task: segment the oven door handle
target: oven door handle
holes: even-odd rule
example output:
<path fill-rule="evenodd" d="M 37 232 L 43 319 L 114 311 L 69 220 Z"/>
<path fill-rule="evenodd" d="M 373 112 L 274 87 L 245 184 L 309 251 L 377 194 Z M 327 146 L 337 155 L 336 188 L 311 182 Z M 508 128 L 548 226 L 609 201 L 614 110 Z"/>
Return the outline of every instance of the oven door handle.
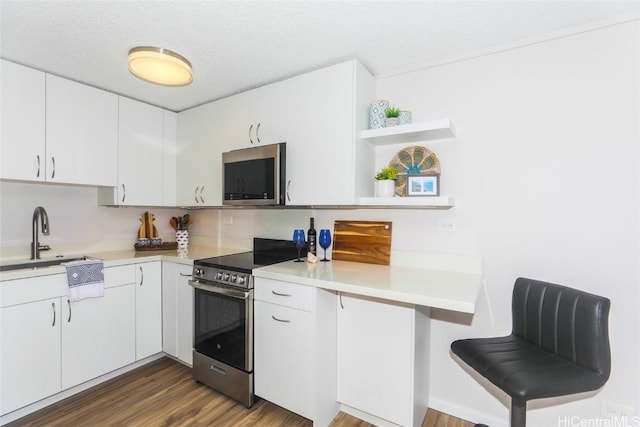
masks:
<path fill-rule="evenodd" d="M 190 280 L 189 283 L 192 287 L 206 291 L 214 293 L 220 294 L 234 298 L 246 300 L 251 298 L 252 291 L 250 290 L 245 291 L 230 289 L 202 283 L 198 281 Z"/>

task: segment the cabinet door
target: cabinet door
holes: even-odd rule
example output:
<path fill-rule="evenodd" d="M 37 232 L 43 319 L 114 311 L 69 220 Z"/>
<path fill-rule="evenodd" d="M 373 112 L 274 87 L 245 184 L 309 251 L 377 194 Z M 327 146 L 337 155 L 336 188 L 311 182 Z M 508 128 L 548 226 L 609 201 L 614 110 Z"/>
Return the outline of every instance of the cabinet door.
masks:
<path fill-rule="evenodd" d="M 55 76 L 46 75 L 46 141 L 47 181 L 114 187 L 117 183 L 118 139 L 118 96 L 114 94 Z"/>
<path fill-rule="evenodd" d="M 35 181 L 45 181 L 45 73 L 1 59 L 0 110 L 0 136 L 0 178 Z"/>
<path fill-rule="evenodd" d="M 234 114 L 227 119 L 233 126 L 231 134 L 235 148 L 246 148 L 255 146 L 286 142 L 287 128 L 286 99 L 288 82 L 284 81 L 263 86 L 229 98 L 231 105 L 227 110 L 229 115 Z"/>
<path fill-rule="evenodd" d="M 135 307 L 136 354 L 136 360 L 139 360 L 162 351 L 162 277 L 161 262 L 142 263 L 136 266 Z"/>
<path fill-rule="evenodd" d="M 177 201 L 180 206 L 222 206 L 222 152 L 231 150 L 233 146 L 233 139 L 230 134 L 232 126 L 232 113 L 237 113 L 231 107 L 233 101 L 230 97 L 222 100 L 203 105 L 178 114 L 177 167 Z"/>
<path fill-rule="evenodd" d="M 162 206 L 167 206 L 176 207 L 176 169 L 177 129 L 177 114 L 169 111 L 163 110 L 163 159 L 162 186 L 163 190 L 162 199 Z"/>
<path fill-rule="evenodd" d="M 177 357 L 182 361 L 191 366 L 193 365 L 193 357 L 194 319 L 194 289 L 188 283 L 191 277 L 192 270 L 192 266 L 179 265 L 177 269 L 177 287 L 176 292 L 177 308 L 176 312 L 177 318 Z"/>
<path fill-rule="evenodd" d="M 0 309 L 0 397 L 0 414 L 4 414 L 61 391 L 60 362 L 60 298 L 54 298 Z"/>
<path fill-rule="evenodd" d="M 354 204 L 354 104 L 354 62 L 348 62 L 289 79 L 288 98 L 287 181 L 289 182 L 287 204 L 294 205 Z"/>
<path fill-rule="evenodd" d="M 154 106 L 123 97 L 119 97 L 119 143 L 118 166 L 118 204 L 150 206 L 161 206 L 163 201 L 163 190 L 162 186 L 163 178 L 163 110 Z"/>
<path fill-rule="evenodd" d="M 178 264 L 170 262 L 164 261 L 162 263 L 162 350 L 169 355 L 177 358 L 177 286 Z"/>
<path fill-rule="evenodd" d="M 385 302 L 361 297 L 342 295 L 339 299 L 337 310 L 337 345 L 338 349 L 337 372 L 337 396 L 339 402 L 397 424 L 408 426 L 413 424 L 413 339 L 414 323 L 413 310 L 410 306 Z"/>
<path fill-rule="evenodd" d="M 106 288 L 103 297 L 86 299 L 76 302 L 69 302 L 67 298 L 62 298 L 62 362 L 62 388 L 66 389 L 124 366 L 135 361 L 135 284 Z"/>
<path fill-rule="evenodd" d="M 254 370 L 255 394 L 282 407 L 310 419 L 315 418 L 314 401 L 315 393 L 313 379 L 314 348 L 313 343 L 314 332 L 313 325 L 313 313 L 256 300 L 254 304 L 255 346 L 254 351 L 255 355 Z"/>

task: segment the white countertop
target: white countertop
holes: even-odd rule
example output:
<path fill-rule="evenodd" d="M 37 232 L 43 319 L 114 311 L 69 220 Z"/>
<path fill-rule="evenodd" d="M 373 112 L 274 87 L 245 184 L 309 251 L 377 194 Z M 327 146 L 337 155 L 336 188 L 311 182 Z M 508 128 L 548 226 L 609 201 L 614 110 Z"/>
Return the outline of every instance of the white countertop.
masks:
<path fill-rule="evenodd" d="M 193 260 L 216 256 L 231 254 L 246 251 L 239 249 L 222 248 L 199 246 L 189 246 L 188 252 L 182 253 L 175 250 L 143 251 L 136 251 L 132 249 L 103 252 L 71 254 L 64 256 L 68 258 L 82 256 L 86 256 L 103 260 L 105 267 L 110 267 L 135 263 L 158 261 L 165 261 L 189 265 L 193 265 Z M 44 267 L 33 269 L 27 269 L 13 270 L 0 272 L 0 281 L 7 280 L 12 280 L 63 273 L 66 271 L 64 266 L 56 265 L 57 266 Z M 18 263 L 17 259 L 10 261 L 2 261 L 2 264 Z M 43 256 L 41 260 L 42 261 L 56 258 Z"/>
<path fill-rule="evenodd" d="M 314 263 L 289 261 L 254 270 L 254 276 L 290 282 L 327 289 L 383 299 L 474 314 L 483 276 L 479 273 L 440 270 L 433 268 L 420 268 L 394 265 L 390 266 L 340 261 L 322 262 Z M 235 248 L 221 248 L 202 246 L 190 246 L 187 253 L 181 253 L 175 250 L 151 251 L 120 250 L 116 251 L 76 254 L 97 258 L 103 260 L 105 267 L 110 267 L 142 262 L 163 261 L 192 265 L 193 260 L 241 252 L 245 251 Z M 11 280 L 65 273 L 65 266 L 58 265 L 33 269 L 25 269 L 0 272 L 0 280 Z"/>
<path fill-rule="evenodd" d="M 388 266 L 342 261 L 320 262 L 314 264 L 306 262 L 299 263 L 290 261 L 256 269 L 253 273 L 255 277 L 259 277 L 291 282 L 331 290 L 395 301 L 474 314 L 482 282 L 482 274 L 465 272 L 447 271 L 401 266 Z"/>

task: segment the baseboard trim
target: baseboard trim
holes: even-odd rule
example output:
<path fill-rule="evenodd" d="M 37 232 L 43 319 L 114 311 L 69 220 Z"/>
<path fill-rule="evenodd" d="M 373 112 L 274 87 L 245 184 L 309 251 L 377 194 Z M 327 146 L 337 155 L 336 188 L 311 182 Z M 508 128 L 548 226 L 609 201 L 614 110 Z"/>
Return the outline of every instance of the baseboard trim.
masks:
<path fill-rule="evenodd" d="M 505 419 L 500 419 L 489 416 L 487 414 L 478 412 L 471 409 L 454 404 L 450 402 L 431 397 L 429 400 L 429 407 L 433 409 L 464 420 L 474 423 L 480 423 L 488 425 L 492 427 L 509 427 L 508 418 L 508 413 Z"/>

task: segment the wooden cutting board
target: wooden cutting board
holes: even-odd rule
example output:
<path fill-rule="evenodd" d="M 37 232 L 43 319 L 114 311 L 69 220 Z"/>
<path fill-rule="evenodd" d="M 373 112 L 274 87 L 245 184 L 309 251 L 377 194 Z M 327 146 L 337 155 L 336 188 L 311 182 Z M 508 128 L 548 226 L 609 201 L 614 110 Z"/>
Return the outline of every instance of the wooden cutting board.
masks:
<path fill-rule="evenodd" d="M 332 252 L 332 259 L 339 260 L 366 263 L 389 265 L 390 261 L 390 254 L 392 230 L 392 222 L 378 221 L 335 221 L 334 226 L 334 240 Z"/>

